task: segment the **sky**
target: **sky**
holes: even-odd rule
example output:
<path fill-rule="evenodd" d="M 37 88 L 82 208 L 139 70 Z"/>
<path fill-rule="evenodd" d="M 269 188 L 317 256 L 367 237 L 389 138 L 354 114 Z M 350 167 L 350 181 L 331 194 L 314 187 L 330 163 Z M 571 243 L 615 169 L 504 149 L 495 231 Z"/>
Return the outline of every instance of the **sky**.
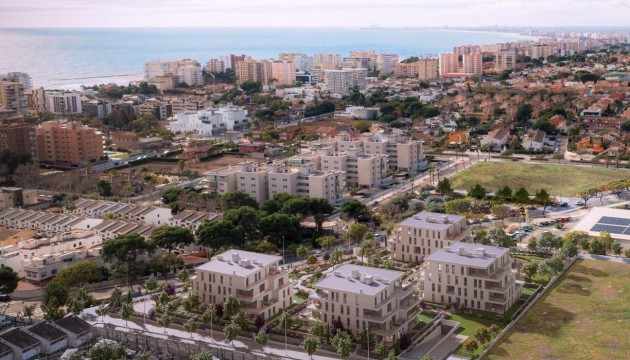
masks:
<path fill-rule="evenodd" d="M 493 26 L 630 26 L 630 0 L 143 0 L 0 0 L 0 27 L 236 27 L 345 27 L 378 26 L 382 27 Z"/>

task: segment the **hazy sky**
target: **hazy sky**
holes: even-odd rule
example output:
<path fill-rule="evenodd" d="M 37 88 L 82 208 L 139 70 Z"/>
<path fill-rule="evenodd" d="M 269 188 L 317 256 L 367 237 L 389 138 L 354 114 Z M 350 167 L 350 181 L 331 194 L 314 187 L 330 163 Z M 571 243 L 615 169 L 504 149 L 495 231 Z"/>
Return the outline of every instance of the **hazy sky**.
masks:
<path fill-rule="evenodd" d="M 145 0 L 0 0 L 0 27 L 156 27 L 273 26 L 344 27 L 377 25 L 385 27 L 412 26 L 485 26 L 489 25 L 510 26 L 563 26 L 570 25 L 593 26 L 628 26 L 630 17 L 630 0 Z"/>

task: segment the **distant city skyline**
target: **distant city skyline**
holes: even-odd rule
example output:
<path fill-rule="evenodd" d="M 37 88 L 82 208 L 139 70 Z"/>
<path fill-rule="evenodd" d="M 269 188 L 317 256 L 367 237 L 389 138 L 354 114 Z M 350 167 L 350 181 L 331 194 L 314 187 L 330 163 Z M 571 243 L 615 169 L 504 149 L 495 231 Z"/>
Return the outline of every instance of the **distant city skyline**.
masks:
<path fill-rule="evenodd" d="M 294 2 L 286 0 L 116 0 L 21 0 L 0 5 L 0 26 L 4 27 L 77 28 L 108 27 L 246 27 L 363 27 L 372 26 L 385 27 L 462 26 L 466 27 L 489 26 L 628 26 L 627 18 L 630 13 L 630 0 L 602 0 L 595 2 L 588 0 L 469 0 L 319 0 L 311 2 Z"/>

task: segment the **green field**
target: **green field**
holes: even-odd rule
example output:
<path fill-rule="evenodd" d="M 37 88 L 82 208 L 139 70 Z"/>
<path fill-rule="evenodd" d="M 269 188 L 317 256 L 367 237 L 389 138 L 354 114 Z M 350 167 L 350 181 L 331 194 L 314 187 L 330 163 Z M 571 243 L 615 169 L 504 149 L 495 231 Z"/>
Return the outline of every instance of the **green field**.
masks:
<path fill-rule="evenodd" d="M 507 185 L 513 190 L 524 187 L 532 194 L 543 187 L 550 195 L 567 196 L 574 196 L 577 192 L 622 179 L 630 178 L 630 170 L 599 167 L 581 167 L 552 164 L 534 164 L 514 162 L 482 162 L 460 173 L 452 179 L 452 188 L 469 190 L 478 183 L 490 191 L 495 191 Z"/>
<path fill-rule="evenodd" d="M 590 260 L 578 260 L 566 274 L 555 284 L 553 289 L 537 302 L 497 345 L 492 350 L 487 358 L 494 359 L 627 359 L 630 346 L 630 277 L 630 265 Z"/>

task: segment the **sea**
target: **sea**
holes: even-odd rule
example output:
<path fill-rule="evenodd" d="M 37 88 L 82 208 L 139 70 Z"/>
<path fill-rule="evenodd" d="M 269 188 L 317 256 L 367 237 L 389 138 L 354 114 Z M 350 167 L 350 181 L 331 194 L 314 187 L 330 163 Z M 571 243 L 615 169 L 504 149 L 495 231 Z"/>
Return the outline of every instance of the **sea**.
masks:
<path fill-rule="evenodd" d="M 0 74 L 16 71 L 29 73 L 34 86 L 49 89 L 78 89 L 83 85 L 89 86 L 106 83 L 126 84 L 142 79 L 143 64 L 148 61 L 160 60 L 165 61 L 187 58 L 198 60 L 202 65 L 211 58 L 232 54 L 245 54 L 257 59 L 276 58 L 280 52 L 299 52 L 311 55 L 320 52 L 339 53 L 346 57 L 350 50 L 374 50 L 378 52 L 399 54 L 401 58 L 412 56 L 435 56 L 440 53 L 450 51 L 454 46 L 470 44 L 487 44 L 535 39 L 511 33 L 416 29 L 352 28 L 208 28 L 178 28 L 52 29 L 0 28 Z"/>

